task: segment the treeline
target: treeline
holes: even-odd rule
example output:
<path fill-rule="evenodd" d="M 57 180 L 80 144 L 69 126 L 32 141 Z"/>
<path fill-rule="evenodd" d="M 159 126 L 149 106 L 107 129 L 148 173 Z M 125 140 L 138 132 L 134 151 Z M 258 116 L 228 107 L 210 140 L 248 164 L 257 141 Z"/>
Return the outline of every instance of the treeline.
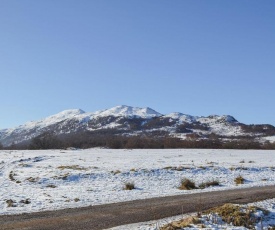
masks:
<path fill-rule="evenodd" d="M 189 139 L 183 140 L 166 136 L 161 137 L 147 136 L 132 136 L 112 135 L 104 133 L 89 133 L 69 134 L 61 136 L 57 136 L 49 132 L 48 133 L 44 133 L 32 139 L 30 142 L 18 145 L 14 145 L 7 147 L 10 149 L 64 149 L 72 147 L 85 149 L 86 148 L 100 147 L 116 149 L 161 149 L 184 148 L 220 149 L 275 149 L 275 143 L 266 142 L 264 143 L 260 143 L 251 138 L 245 138 L 237 140 L 222 141 L 218 138 L 196 139 Z"/>

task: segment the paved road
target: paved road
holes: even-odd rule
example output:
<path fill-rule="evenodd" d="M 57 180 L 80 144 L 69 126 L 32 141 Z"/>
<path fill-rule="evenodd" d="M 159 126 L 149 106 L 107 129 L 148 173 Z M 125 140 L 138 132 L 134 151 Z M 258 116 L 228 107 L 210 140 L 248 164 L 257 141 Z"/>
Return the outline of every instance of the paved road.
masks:
<path fill-rule="evenodd" d="M 259 187 L 222 191 L 208 192 L 197 194 L 180 195 L 176 196 L 164 197 L 132 201 L 112 204 L 92 206 L 82 208 L 68 209 L 27 214 L 7 216 L 0 216 L 0 229 L 6 230 L 7 229 L 58 230 L 68 230 L 75 229 L 80 230 L 85 229 L 94 230 L 98 230 L 131 223 L 141 222 L 187 213 L 200 211 L 219 205 L 230 202 L 242 204 L 266 199 L 275 198 L 275 186 L 268 186 L 264 187 Z"/>

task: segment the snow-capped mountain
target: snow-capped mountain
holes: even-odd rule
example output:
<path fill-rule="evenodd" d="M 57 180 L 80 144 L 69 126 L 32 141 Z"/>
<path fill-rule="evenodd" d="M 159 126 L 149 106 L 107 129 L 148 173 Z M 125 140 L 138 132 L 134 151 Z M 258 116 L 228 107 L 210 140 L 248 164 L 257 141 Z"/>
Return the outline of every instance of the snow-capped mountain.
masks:
<path fill-rule="evenodd" d="M 39 135 L 50 131 L 58 135 L 63 135 L 75 133 L 81 133 L 86 132 L 95 133 L 104 131 L 105 133 L 115 135 L 150 135 L 155 137 L 162 136 L 168 136 L 177 137 L 182 139 L 191 138 L 207 138 L 215 136 L 221 138 L 237 138 L 247 136 L 251 136 L 261 138 L 267 138 L 264 140 L 270 140 L 275 134 L 275 127 L 268 125 L 246 125 L 238 122 L 234 117 L 227 115 L 220 116 L 214 115 L 205 117 L 199 116 L 193 116 L 181 113 L 173 113 L 164 115 L 150 108 L 141 108 L 122 105 L 108 109 L 94 112 L 85 112 L 79 109 L 66 110 L 41 120 L 28 122 L 15 128 L 0 130 L 0 141 L 4 146 L 8 146 L 14 143 L 16 144 L 26 142 Z"/>

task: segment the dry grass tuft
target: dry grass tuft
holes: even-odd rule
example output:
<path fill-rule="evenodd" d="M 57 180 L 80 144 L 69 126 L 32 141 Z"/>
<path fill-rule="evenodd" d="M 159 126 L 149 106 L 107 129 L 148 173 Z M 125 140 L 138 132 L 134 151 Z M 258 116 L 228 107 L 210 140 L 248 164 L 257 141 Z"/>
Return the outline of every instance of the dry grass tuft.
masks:
<path fill-rule="evenodd" d="M 180 183 L 179 189 L 184 190 L 188 190 L 197 189 L 197 187 L 196 187 L 194 182 L 186 178 L 183 178 Z"/>
<path fill-rule="evenodd" d="M 58 167 L 57 168 L 61 170 L 67 169 L 72 170 L 88 170 L 86 168 L 82 167 L 81 167 L 78 165 L 72 165 L 66 166 L 62 165 Z"/>
<path fill-rule="evenodd" d="M 50 184 L 45 187 L 52 188 L 56 188 L 57 186 L 53 184 Z"/>
<path fill-rule="evenodd" d="M 234 181 L 236 185 L 243 184 L 244 184 L 245 179 L 241 176 L 239 176 L 235 178 Z"/>
<path fill-rule="evenodd" d="M 213 186 L 219 186 L 220 185 L 219 181 L 215 180 L 213 180 L 211 181 L 206 182 L 199 184 L 199 186 L 198 187 L 202 189 Z"/>
<path fill-rule="evenodd" d="M 38 176 L 37 178 L 29 177 L 28 177 L 26 180 L 33 183 L 37 182 L 39 180 Z"/>
<path fill-rule="evenodd" d="M 16 176 L 18 175 L 12 171 L 10 171 L 9 175 L 9 179 L 12 181 L 16 183 L 21 183 L 21 181 L 15 179 L 15 175 Z"/>
<path fill-rule="evenodd" d="M 7 200 L 6 201 L 7 207 L 16 207 L 16 202 L 11 199 Z"/>
<path fill-rule="evenodd" d="M 249 207 L 245 209 L 238 205 L 236 205 L 228 203 L 218 207 L 210 209 L 204 213 L 210 214 L 211 213 L 215 213 L 219 215 L 222 219 L 225 222 L 229 224 L 231 223 L 235 226 L 241 226 L 245 227 L 249 229 L 254 229 L 255 223 L 259 222 L 259 216 L 258 218 L 255 214 L 259 208 L 255 207 Z M 268 211 L 261 209 L 266 215 Z"/>
<path fill-rule="evenodd" d="M 190 216 L 190 217 L 183 219 L 179 221 L 175 221 L 165 225 L 159 229 L 162 230 L 173 230 L 182 229 L 186 227 L 190 227 L 193 224 L 199 224 L 202 222 L 196 217 L 194 217 Z"/>
<path fill-rule="evenodd" d="M 69 173 L 65 173 L 65 174 L 57 176 L 51 177 L 54 179 L 58 179 L 67 180 L 70 174 Z"/>
<path fill-rule="evenodd" d="M 115 174 L 120 174 L 122 172 L 119 170 L 115 170 L 117 171 L 111 171 L 112 174 L 117 175 Z"/>
<path fill-rule="evenodd" d="M 9 174 L 9 178 L 11 181 L 15 181 L 14 175 L 15 176 L 17 175 L 12 171 L 11 170 Z"/>
<path fill-rule="evenodd" d="M 124 190 L 131 190 L 135 189 L 135 186 L 133 182 L 126 182 L 124 185 Z"/>
<path fill-rule="evenodd" d="M 21 200 L 20 203 L 25 204 L 30 204 L 31 203 L 30 199 L 24 199 L 26 200 Z"/>

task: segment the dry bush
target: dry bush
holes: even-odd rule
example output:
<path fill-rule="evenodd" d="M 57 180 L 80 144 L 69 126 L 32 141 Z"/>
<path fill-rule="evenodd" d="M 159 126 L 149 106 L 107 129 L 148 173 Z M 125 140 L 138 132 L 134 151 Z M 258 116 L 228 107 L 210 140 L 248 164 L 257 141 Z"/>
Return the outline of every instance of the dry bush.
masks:
<path fill-rule="evenodd" d="M 16 181 L 14 177 L 15 176 L 17 175 L 12 171 L 10 171 L 9 175 L 9 179 L 12 181 Z"/>
<path fill-rule="evenodd" d="M 26 180 L 33 183 L 37 182 L 39 180 L 38 176 L 37 178 L 29 177 L 28 177 Z"/>
<path fill-rule="evenodd" d="M 7 207 L 16 207 L 16 202 L 11 199 L 7 200 L 6 201 Z"/>
<path fill-rule="evenodd" d="M 219 181 L 215 180 L 210 181 L 201 183 L 198 187 L 202 189 L 213 186 L 219 186 L 220 185 Z"/>
<path fill-rule="evenodd" d="M 56 188 L 57 186 L 53 184 L 50 184 L 45 187 L 52 188 Z"/>
<path fill-rule="evenodd" d="M 229 204 L 225 204 L 222 206 L 216 207 L 208 210 L 204 213 L 210 214 L 213 213 L 217 214 L 221 217 L 223 221 L 229 224 L 233 224 L 235 226 L 241 226 L 245 227 L 249 229 L 254 229 L 255 223 L 257 223 L 260 219 L 260 217 L 258 217 L 254 214 L 259 210 L 262 210 L 265 215 L 268 214 L 268 211 L 255 207 L 249 207 L 245 209 L 241 206 L 228 203 Z"/>
<path fill-rule="evenodd" d="M 162 169 L 169 170 L 176 170 L 176 167 L 172 166 L 167 166 Z"/>
<path fill-rule="evenodd" d="M 124 190 L 131 190 L 135 189 L 135 186 L 133 182 L 126 182 L 124 185 Z"/>
<path fill-rule="evenodd" d="M 57 176 L 51 177 L 54 179 L 58 179 L 67 180 L 70 174 L 69 173 L 65 173 L 65 174 Z"/>
<path fill-rule="evenodd" d="M 14 179 L 16 178 L 14 177 L 18 175 L 12 171 L 10 171 L 9 176 L 9 178 L 10 180 L 15 182 L 16 183 L 21 183 L 21 181 Z"/>
<path fill-rule="evenodd" d="M 179 167 L 173 166 L 169 166 L 162 168 L 166 170 L 170 170 L 181 171 L 191 169 L 191 167 L 185 166 L 177 166 Z"/>
<path fill-rule="evenodd" d="M 235 178 L 234 181 L 236 185 L 243 184 L 245 180 L 242 176 L 239 176 Z"/>
<path fill-rule="evenodd" d="M 188 190 L 197 189 L 197 187 L 196 187 L 194 182 L 186 178 L 183 178 L 180 183 L 179 189 L 184 190 Z"/>
<path fill-rule="evenodd" d="M 31 202 L 29 198 L 28 199 L 22 200 L 19 202 L 25 204 L 30 204 Z"/>
<path fill-rule="evenodd" d="M 115 174 L 120 174 L 122 172 L 119 170 L 115 170 L 117 171 L 111 171 L 112 174 L 117 175 Z"/>
<path fill-rule="evenodd" d="M 182 229 L 186 227 L 190 227 L 193 224 L 199 224 L 201 223 L 200 219 L 199 219 L 196 217 L 189 216 L 191 217 L 188 217 L 184 219 L 178 221 L 174 221 L 168 224 L 167 224 L 160 228 L 160 230 L 173 230 Z"/>
<path fill-rule="evenodd" d="M 81 167 L 78 165 L 72 165 L 66 166 L 62 165 L 58 167 L 57 168 L 61 170 L 67 169 L 72 170 L 86 170 L 86 168 L 82 167 Z"/>

